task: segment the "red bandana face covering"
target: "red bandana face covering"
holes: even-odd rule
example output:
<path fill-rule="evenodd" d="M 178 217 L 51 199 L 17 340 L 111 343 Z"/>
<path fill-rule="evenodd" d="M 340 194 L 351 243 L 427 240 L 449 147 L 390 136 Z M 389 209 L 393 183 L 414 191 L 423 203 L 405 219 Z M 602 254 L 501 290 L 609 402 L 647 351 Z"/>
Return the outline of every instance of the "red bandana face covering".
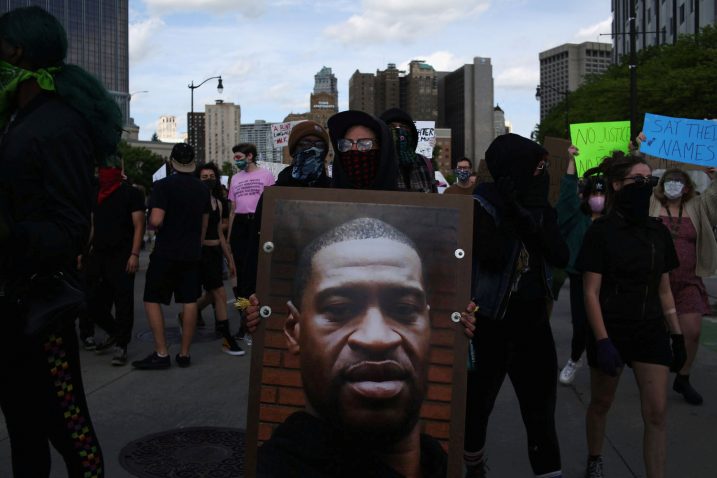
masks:
<path fill-rule="evenodd" d="M 378 150 L 374 149 L 373 150 L 365 151 L 352 150 L 340 153 L 340 159 L 343 167 L 353 186 L 357 189 L 365 189 L 369 187 L 376 177 L 378 170 L 379 163 Z"/>
<path fill-rule="evenodd" d="M 122 178 L 122 168 L 100 167 L 98 171 L 99 175 L 99 183 L 98 204 L 101 204 L 105 200 L 115 191 L 120 187 Z"/>

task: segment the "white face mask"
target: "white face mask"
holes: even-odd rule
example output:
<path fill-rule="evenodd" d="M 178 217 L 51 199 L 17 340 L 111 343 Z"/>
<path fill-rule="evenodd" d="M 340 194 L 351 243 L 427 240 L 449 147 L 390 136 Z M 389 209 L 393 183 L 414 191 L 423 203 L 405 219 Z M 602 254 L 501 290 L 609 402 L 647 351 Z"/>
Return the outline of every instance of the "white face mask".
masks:
<path fill-rule="evenodd" d="M 669 180 L 664 183 L 664 192 L 665 196 L 669 199 L 675 199 L 679 198 L 683 195 L 684 189 L 684 184 L 679 181 Z"/>

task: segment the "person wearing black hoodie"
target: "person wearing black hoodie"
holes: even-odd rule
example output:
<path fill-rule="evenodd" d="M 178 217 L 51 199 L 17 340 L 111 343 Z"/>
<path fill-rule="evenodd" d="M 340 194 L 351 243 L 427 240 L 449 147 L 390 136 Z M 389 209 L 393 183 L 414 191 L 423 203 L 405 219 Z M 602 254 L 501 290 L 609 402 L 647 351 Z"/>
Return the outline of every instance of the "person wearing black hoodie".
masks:
<path fill-rule="evenodd" d="M 399 169 L 398 182 L 398 190 L 416 192 L 437 193 L 437 187 L 430 159 L 416 153 L 418 141 L 418 132 L 414 121 L 408 113 L 398 108 L 392 108 L 381 114 L 380 119 L 389 126 L 394 146 Z"/>
<path fill-rule="evenodd" d="M 485 477 L 485 449 L 487 425 L 495 400 L 507 374 L 516 392 L 527 433 L 529 460 L 536 476 L 555 478 L 562 476 L 559 447 L 554 421 L 557 380 L 557 356 L 549 322 L 548 307 L 551 300 L 551 267 L 562 268 L 568 263 L 569 249 L 560 234 L 555 211 L 548 203 L 547 151 L 535 142 L 514 134 L 506 134 L 495 139 L 485 153 L 486 164 L 495 182 L 480 184 L 475 191 L 473 251 L 474 255 L 472 289 L 477 320 L 473 346 L 475 354 L 468 377 L 465 442 L 466 477 Z"/>

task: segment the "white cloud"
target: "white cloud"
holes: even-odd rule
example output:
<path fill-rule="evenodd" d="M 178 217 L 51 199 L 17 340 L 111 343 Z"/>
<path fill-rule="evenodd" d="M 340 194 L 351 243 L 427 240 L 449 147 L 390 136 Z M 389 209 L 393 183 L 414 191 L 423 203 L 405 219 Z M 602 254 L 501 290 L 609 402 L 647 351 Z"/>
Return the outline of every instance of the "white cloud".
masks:
<path fill-rule="evenodd" d="M 489 0 L 363 0 L 361 12 L 353 15 L 344 22 L 325 28 L 324 33 L 330 38 L 345 43 L 359 41 L 363 43 L 379 43 L 396 41 L 409 42 L 436 33 L 451 23 L 485 11 L 489 6 Z"/>
<path fill-rule="evenodd" d="M 154 35 L 166 25 L 160 18 L 151 18 L 146 20 L 130 24 L 129 27 L 129 57 L 131 66 L 133 66 L 146 58 L 150 58 L 154 46 L 152 42 Z"/>
<path fill-rule="evenodd" d="M 251 17 L 260 15 L 264 10 L 266 6 L 266 0 L 144 0 L 144 3 L 150 12 L 154 14 L 165 14 L 192 11 L 199 11 L 213 13 L 239 12 Z"/>
<path fill-rule="evenodd" d="M 399 69 L 407 71 L 410 61 L 417 59 L 422 60 L 433 67 L 437 71 L 453 71 L 468 63 L 472 62 L 472 59 L 458 57 L 452 53 L 447 51 L 438 51 L 427 55 L 418 55 L 399 64 Z"/>
<path fill-rule="evenodd" d="M 576 33 L 576 38 L 585 41 L 590 41 L 611 42 L 610 37 L 600 37 L 599 35 L 603 33 L 610 33 L 612 28 L 612 15 L 606 19 L 596 24 L 581 29 Z"/>
<path fill-rule="evenodd" d="M 495 78 L 495 88 L 512 89 L 527 89 L 534 88 L 539 82 L 539 71 L 533 66 L 515 66 L 501 71 Z"/>

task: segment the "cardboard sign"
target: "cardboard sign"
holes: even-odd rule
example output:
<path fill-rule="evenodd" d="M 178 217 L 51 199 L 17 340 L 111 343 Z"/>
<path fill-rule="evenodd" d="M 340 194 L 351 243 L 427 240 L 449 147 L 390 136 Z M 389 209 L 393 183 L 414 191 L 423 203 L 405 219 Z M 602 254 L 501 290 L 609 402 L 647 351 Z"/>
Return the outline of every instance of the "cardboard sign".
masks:
<path fill-rule="evenodd" d="M 291 129 L 298 122 L 287 122 L 283 123 L 271 124 L 271 129 L 273 145 L 276 148 L 280 148 L 288 145 L 288 141 Z"/>
<path fill-rule="evenodd" d="M 717 166 L 717 121 L 676 118 L 646 113 L 643 130 L 647 139 L 640 144 L 640 151 L 652 156 L 684 163 L 713 167 Z"/>
<path fill-rule="evenodd" d="M 415 125 L 418 133 L 418 141 L 416 151 L 416 153 L 428 158 L 432 158 L 433 152 L 435 145 L 435 121 L 415 121 Z"/>
<path fill-rule="evenodd" d="M 570 125 L 572 144 L 579 148 L 579 154 L 576 159 L 577 175 L 582 176 L 586 170 L 598 166 L 606 156 L 610 156 L 616 150 L 627 153 L 630 140 L 630 121 L 619 121 L 617 122 L 608 122 L 573 124 Z"/>
<path fill-rule="evenodd" d="M 152 178 L 153 182 L 159 181 L 167 176 L 167 166 L 166 164 L 162 164 L 162 165 L 154 174 L 153 172 Z"/>

